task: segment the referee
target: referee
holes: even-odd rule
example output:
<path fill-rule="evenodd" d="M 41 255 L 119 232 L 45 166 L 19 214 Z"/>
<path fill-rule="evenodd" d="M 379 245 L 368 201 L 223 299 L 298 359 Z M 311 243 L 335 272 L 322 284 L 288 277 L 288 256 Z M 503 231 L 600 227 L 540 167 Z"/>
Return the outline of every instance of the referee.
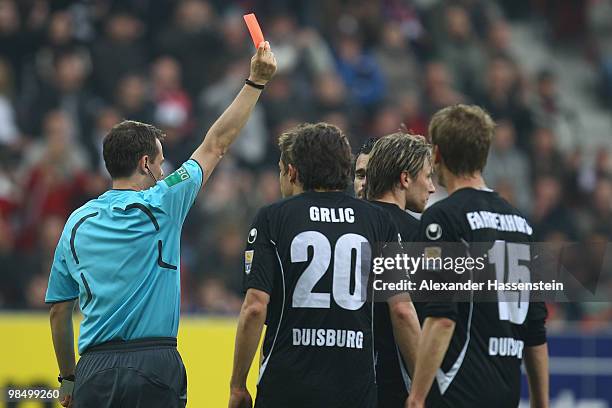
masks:
<path fill-rule="evenodd" d="M 103 148 L 105 164 L 113 180 L 112 189 L 73 212 L 67 221 L 56 249 L 45 301 L 51 304 L 50 317 L 52 337 L 60 374 L 60 403 L 65 407 L 103 408 L 108 407 L 155 408 L 185 407 L 187 399 L 187 382 L 185 369 L 176 347 L 180 305 L 180 238 L 183 222 L 198 193 L 245 124 L 265 85 L 276 72 L 276 60 L 266 41 L 261 44 L 251 60 L 250 76 L 233 102 L 208 131 L 202 143 L 180 168 L 165 178 L 161 168 L 164 159 L 162 145 L 164 134 L 154 126 L 132 121 L 124 121 L 115 126 L 105 138 Z M 83 316 L 78 343 L 80 358 L 75 370 L 72 318 L 74 303 L 78 299 Z"/>

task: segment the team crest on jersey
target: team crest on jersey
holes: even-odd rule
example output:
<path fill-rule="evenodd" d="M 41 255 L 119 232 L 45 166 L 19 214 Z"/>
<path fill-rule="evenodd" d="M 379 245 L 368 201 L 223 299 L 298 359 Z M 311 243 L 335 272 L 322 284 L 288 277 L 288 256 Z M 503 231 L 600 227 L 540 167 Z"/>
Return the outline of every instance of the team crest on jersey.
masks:
<path fill-rule="evenodd" d="M 249 251 L 245 251 L 245 274 L 249 274 L 251 270 L 252 263 L 254 252 L 254 250 L 247 250 Z"/>
<path fill-rule="evenodd" d="M 249 232 L 249 234 L 247 240 L 249 244 L 250 244 L 254 243 L 257 237 L 257 230 L 256 228 L 252 228 Z"/>
<path fill-rule="evenodd" d="M 164 181 L 167 183 L 168 187 L 171 187 L 190 178 L 190 176 L 186 169 L 182 165 L 180 168 L 176 170 L 165 178 Z"/>
<path fill-rule="evenodd" d="M 439 239 L 442 235 L 442 229 L 440 225 L 436 223 L 432 223 L 427 226 L 425 233 L 426 237 L 430 240 L 434 241 Z"/>

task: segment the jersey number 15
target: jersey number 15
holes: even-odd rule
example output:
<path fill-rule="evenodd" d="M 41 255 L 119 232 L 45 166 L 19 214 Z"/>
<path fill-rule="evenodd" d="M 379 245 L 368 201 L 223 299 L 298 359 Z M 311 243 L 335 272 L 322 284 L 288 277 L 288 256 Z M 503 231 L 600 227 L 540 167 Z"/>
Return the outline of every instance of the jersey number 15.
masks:
<path fill-rule="evenodd" d="M 489 251 L 488 255 L 490 263 L 494 265 L 496 274 L 496 279 L 498 283 L 505 283 L 530 282 L 530 271 L 526 263 L 530 262 L 530 249 L 529 245 L 520 243 L 513 243 L 502 241 L 495 241 L 494 245 Z M 509 321 L 515 324 L 523 324 L 526 318 L 529 306 L 529 290 L 522 290 L 520 291 L 498 291 L 498 302 L 499 316 L 500 320 Z"/>

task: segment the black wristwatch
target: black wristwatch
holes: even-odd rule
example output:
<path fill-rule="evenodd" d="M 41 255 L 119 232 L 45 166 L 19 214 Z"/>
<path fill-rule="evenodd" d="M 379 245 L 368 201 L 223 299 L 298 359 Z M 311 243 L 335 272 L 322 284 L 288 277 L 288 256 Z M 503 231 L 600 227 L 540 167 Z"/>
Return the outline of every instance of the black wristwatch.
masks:
<path fill-rule="evenodd" d="M 75 381 L 75 376 L 74 374 L 64 377 L 63 377 L 60 375 L 62 374 L 58 375 L 58 381 L 60 384 L 65 380 L 73 382 Z"/>

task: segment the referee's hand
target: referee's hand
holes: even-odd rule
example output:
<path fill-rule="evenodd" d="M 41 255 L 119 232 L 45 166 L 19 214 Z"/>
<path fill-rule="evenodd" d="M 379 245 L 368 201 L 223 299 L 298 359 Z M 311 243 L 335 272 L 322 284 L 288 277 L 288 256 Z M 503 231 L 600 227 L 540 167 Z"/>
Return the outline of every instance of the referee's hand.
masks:
<path fill-rule="evenodd" d="M 72 395 L 65 395 L 64 398 L 59 401 L 62 406 L 64 407 L 71 408 L 73 404 L 72 401 Z"/>
<path fill-rule="evenodd" d="M 277 66 L 275 57 L 270 48 L 270 44 L 266 41 L 261 43 L 251 61 L 249 80 L 261 85 L 265 84 L 272 78 L 276 71 Z"/>
<path fill-rule="evenodd" d="M 252 408 L 253 403 L 251 396 L 246 388 L 231 388 L 230 392 L 230 396 L 228 408 Z"/>

